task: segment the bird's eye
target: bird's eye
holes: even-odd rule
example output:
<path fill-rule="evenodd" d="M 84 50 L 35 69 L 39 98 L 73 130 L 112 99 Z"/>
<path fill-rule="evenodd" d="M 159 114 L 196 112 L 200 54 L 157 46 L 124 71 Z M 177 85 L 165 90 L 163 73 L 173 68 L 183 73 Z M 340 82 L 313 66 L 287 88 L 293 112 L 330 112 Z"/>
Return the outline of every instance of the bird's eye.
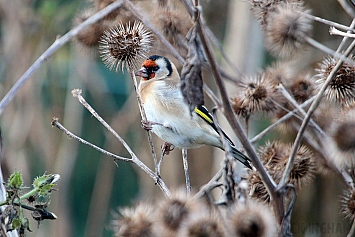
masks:
<path fill-rule="evenodd" d="M 154 66 L 153 68 L 152 66 L 152 71 L 157 71 L 159 68 L 159 66 Z"/>

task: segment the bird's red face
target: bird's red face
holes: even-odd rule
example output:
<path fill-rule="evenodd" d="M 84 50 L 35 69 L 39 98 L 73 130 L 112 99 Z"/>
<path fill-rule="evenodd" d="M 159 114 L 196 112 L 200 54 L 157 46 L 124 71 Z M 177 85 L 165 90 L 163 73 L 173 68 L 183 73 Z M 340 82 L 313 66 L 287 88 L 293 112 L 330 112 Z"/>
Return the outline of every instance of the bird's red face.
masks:
<path fill-rule="evenodd" d="M 155 73 L 159 68 L 158 63 L 157 65 L 156 61 L 149 59 L 148 59 L 143 62 L 141 69 L 136 72 L 135 73 L 136 76 L 140 76 L 143 80 L 149 80 L 155 77 Z"/>

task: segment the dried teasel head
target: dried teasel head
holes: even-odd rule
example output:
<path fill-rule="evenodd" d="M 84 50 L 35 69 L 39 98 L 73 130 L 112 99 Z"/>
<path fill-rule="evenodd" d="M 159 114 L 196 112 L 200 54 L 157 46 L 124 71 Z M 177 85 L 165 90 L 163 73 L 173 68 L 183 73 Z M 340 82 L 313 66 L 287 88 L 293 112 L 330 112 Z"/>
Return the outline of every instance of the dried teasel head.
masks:
<path fill-rule="evenodd" d="M 275 111 L 279 109 L 278 102 L 281 98 L 281 95 L 273 83 L 265 77 L 261 75 L 258 75 L 254 77 L 244 77 L 238 85 L 239 89 L 239 94 L 236 96 L 241 99 L 241 107 L 247 108 L 251 113 L 262 112 L 270 113 Z"/>
<path fill-rule="evenodd" d="M 269 194 L 260 176 L 259 172 L 258 172 L 254 170 L 249 170 L 248 173 L 247 179 L 249 184 L 249 195 L 254 199 L 258 200 L 262 202 L 269 203 L 271 199 L 270 198 Z M 281 178 L 279 172 L 273 172 L 272 170 L 268 170 L 268 172 L 275 182 L 279 182 Z"/>
<path fill-rule="evenodd" d="M 302 12 L 309 13 L 309 10 L 305 10 L 305 9 L 301 2 L 294 2 L 290 3 L 286 2 L 283 2 L 276 5 L 273 11 L 268 12 L 264 29 L 265 37 L 265 45 L 268 50 L 274 55 L 283 57 L 291 55 L 294 53 L 302 46 L 306 39 L 310 34 L 312 29 L 311 20 L 302 14 Z"/>
<path fill-rule="evenodd" d="M 251 112 L 249 108 L 247 108 L 243 102 L 242 98 L 238 97 L 235 97 L 231 99 L 231 104 L 233 109 L 236 114 L 236 115 L 240 116 L 244 118 L 249 118 L 251 114 Z"/>
<path fill-rule="evenodd" d="M 109 28 L 107 24 L 102 21 L 98 21 L 98 22 L 92 24 L 81 31 L 75 36 L 75 42 L 86 48 L 96 48 L 98 46 L 100 38 L 104 32 L 106 30 Z M 80 24 L 86 20 L 90 17 L 95 13 L 95 9 L 89 9 L 79 14 L 74 18 L 73 25 L 76 26 Z"/>
<path fill-rule="evenodd" d="M 317 170 L 314 155 L 306 146 L 302 145 L 297 151 L 295 159 L 294 159 L 290 175 L 290 179 L 289 182 L 294 185 L 296 189 L 300 189 L 302 186 L 307 185 L 312 181 L 314 177 Z M 284 164 L 286 168 L 286 160 Z"/>
<path fill-rule="evenodd" d="M 244 237 L 248 236 L 253 237 L 269 237 L 276 236 L 278 226 L 270 209 L 268 206 L 254 201 L 249 201 L 245 205 L 239 204 L 234 205 L 231 209 L 227 214 L 227 226 L 229 230 L 229 236 Z"/>
<path fill-rule="evenodd" d="M 141 22 L 135 21 L 133 25 L 127 23 L 126 27 L 121 23 L 117 26 L 109 30 L 105 31 L 100 40 L 99 52 L 103 62 L 110 70 L 114 70 L 118 71 L 121 67 L 122 71 L 124 67 L 131 69 L 135 68 L 138 63 L 147 58 L 147 54 L 151 48 L 152 40 L 152 36 L 151 32 L 147 30 Z"/>
<path fill-rule="evenodd" d="M 354 220 L 355 212 L 355 190 L 353 189 L 349 189 L 345 191 L 344 192 L 344 193 L 341 200 L 341 211 L 344 216 L 352 221 Z"/>
<path fill-rule="evenodd" d="M 167 236 L 176 235 L 182 223 L 187 220 L 192 213 L 199 209 L 201 204 L 194 199 L 183 190 L 178 190 L 172 194 L 171 198 L 163 201 L 160 204 L 156 211 L 156 217 L 157 219 L 155 227 L 156 229 L 156 233 L 159 233 L 159 236 Z"/>
<path fill-rule="evenodd" d="M 269 142 L 259 148 L 259 156 L 263 163 L 265 167 L 276 182 L 279 181 L 284 171 L 290 155 L 293 148 L 291 144 L 287 144 L 277 141 Z M 309 184 L 314 177 L 316 172 L 316 166 L 314 156 L 313 154 L 306 146 L 302 145 L 297 151 L 292 167 L 289 179 L 289 183 L 293 184 L 298 191 L 302 186 Z M 269 196 L 264 192 L 266 192 L 265 188 L 258 175 L 251 172 L 249 175 L 250 191 L 253 195 L 259 199 L 269 201 Z"/>
<path fill-rule="evenodd" d="M 209 211 L 205 209 L 197 211 L 191 215 L 188 221 L 184 222 L 179 231 L 177 236 L 184 237 L 222 237 L 226 236 L 226 228 L 224 222 L 219 215 L 213 211 Z"/>
<path fill-rule="evenodd" d="M 290 3 L 300 1 L 298 0 L 251 0 L 249 1 L 251 4 L 251 9 L 254 16 L 262 26 L 265 26 L 266 22 L 266 19 L 268 15 L 268 13 L 274 11 L 275 9 L 280 3 L 285 2 Z"/>
<path fill-rule="evenodd" d="M 354 104 L 355 100 L 355 66 L 348 63 L 344 62 L 338 70 L 332 80 L 327 87 L 324 93 L 326 99 L 336 102 L 340 104 L 345 107 L 348 107 Z M 334 58 L 330 56 L 325 58 L 316 70 L 318 74 L 315 76 L 317 85 L 321 88 L 327 78 L 337 63 L 337 59 Z M 355 58 L 354 56 L 349 56 L 349 59 L 354 60 Z"/>
<path fill-rule="evenodd" d="M 302 103 L 311 98 L 315 95 L 316 91 L 316 87 L 315 83 L 310 74 L 305 73 L 301 74 L 294 79 L 289 85 L 290 91 L 293 96 L 298 103 Z"/>
<path fill-rule="evenodd" d="M 191 19 L 186 12 L 182 11 L 183 8 L 178 8 L 169 5 L 157 8 L 156 7 L 156 12 L 152 20 L 157 26 L 168 40 L 171 43 L 178 46 L 183 46 L 184 44 L 183 42 L 188 32 L 192 28 L 192 23 Z"/>
<path fill-rule="evenodd" d="M 114 232 L 115 236 L 124 237 L 140 237 L 142 236 L 151 237 L 155 236 L 152 227 L 155 220 L 152 218 L 154 210 L 153 207 L 145 203 L 141 203 L 134 208 L 125 208 L 120 210 L 121 216 L 110 223 Z"/>
<path fill-rule="evenodd" d="M 343 111 L 343 113 L 337 120 L 333 122 L 329 132 L 333 140 L 326 143 L 331 155 L 333 161 L 338 167 L 343 168 L 355 168 L 355 109 L 351 108 L 346 111 Z"/>

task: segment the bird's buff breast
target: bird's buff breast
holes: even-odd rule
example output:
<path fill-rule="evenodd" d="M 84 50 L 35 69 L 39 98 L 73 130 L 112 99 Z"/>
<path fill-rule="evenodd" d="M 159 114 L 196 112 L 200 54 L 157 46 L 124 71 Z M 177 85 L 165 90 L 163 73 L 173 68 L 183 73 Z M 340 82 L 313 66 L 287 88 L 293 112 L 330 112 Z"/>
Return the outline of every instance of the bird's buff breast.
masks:
<path fill-rule="evenodd" d="M 199 135 L 199 126 L 197 123 L 191 122 L 191 118 L 185 117 L 190 115 L 188 108 L 183 102 L 182 96 L 178 90 L 170 91 L 165 89 L 163 94 L 155 93 L 157 94 L 145 96 L 143 103 L 147 118 L 149 122 L 153 123 L 152 128 L 152 132 L 156 134 L 162 140 L 180 148 L 196 148 L 202 145 L 195 143 Z M 190 120 L 191 123 L 185 123 Z"/>

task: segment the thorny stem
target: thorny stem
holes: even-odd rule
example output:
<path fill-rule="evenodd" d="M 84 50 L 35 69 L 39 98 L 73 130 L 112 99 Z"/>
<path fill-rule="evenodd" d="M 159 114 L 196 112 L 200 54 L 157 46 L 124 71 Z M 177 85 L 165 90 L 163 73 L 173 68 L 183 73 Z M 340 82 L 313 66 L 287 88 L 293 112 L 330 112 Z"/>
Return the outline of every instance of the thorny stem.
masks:
<path fill-rule="evenodd" d="M 258 170 L 267 190 L 274 201 L 274 204 L 279 205 L 274 209 L 277 210 L 277 216 L 280 220 L 283 214 L 283 208 L 280 202 L 277 202 L 278 198 L 276 191 L 276 185 L 274 181 L 266 171 L 264 167 L 260 161 L 254 149 L 245 134 L 241 126 L 234 115 L 226 90 L 225 86 L 218 69 L 217 64 L 213 55 L 212 50 L 207 40 L 206 34 L 204 29 L 201 25 L 201 21 L 198 17 L 197 22 L 198 30 L 201 40 L 207 59 L 210 64 L 211 68 L 213 74 L 223 102 L 223 112 L 229 123 L 241 142 L 249 156 L 255 168 Z M 186 0 L 183 2 L 187 2 Z M 194 9 L 197 10 L 197 8 Z"/>
<path fill-rule="evenodd" d="M 81 95 L 81 90 L 77 89 L 76 89 L 72 91 L 74 97 L 76 97 L 79 101 L 85 108 L 89 110 L 89 112 L 115 136 L 125 148 L 128 151 L 132 158 L 132 162 L 136 164 L 153 179 L 164 193 L 166 196 L 170 197 L 170 194 L 171 195 L 169 190 L 161 178 L 155 173 L 146 166 L 134 153 L 127 143 L 118 135 L 116 131 L 114 131 L 110 125 L 100 117 L 97 113 L 85 100 Z"/>
<path fill-rule="evenodd" d="M 323 94 L 329 84 L 332 80 L 338 69 L 339 69 L 343 62 L 342 58 L 340 58 L 337 63 L 329 74 L 327 78 L 310 107 L 302 123 L 298 133 L 294 142 L 293 148 L 289 158 L 284 172 L 281 180 L 278 186 L 278 190 L 279 190 L 283 189 L 286 185 L 289 179 L 290 174 L 292 167 L 293 162 L 295 158 L 297 151 L 298 150 L 304 133 L 313 113 L 316 109 L 320 103 L 323 97 Z M 355 46 L 355 39 L 348 48 L 344 54 L 344 57 L 347 57 Z"/>
<path fill-rule="evenodd" d="M 137 98 L 138 105 L 142 119 L 146 122 L 148 122 L 147 119 L 140 93 L 139 94 L 137 82 L 134 72 L 133 68 L 130 67 L 129 70 L 131 78 L 133 82 L 134 88 Z M 155 150 L 151 133 L 148 129 L 147 131 L 148 139 L 151 150 L 152 156 L 153 154 L 153 159 L 156 173 L 159 174 L 158 168 L 158 164 Z"/>
<path fill-rule="evenodd" d="M 3 98 L 0 102 L 0 115 L 1 115 L 5 107 L 10 103 L 13 98 L 24 84 L 39 67 L 46 62 L 46 60 L 50 57 L 61 47 L 70 41 L 74 37 L 82 30 L 94 23 L 100 20 L 113 11 L 123 5 L 123 1 L 116 1 L 103 9 L 99 11 L 89 18 L 71 30 L 63 36 L 55 40 L 55 42 L 35 61 L 12 87 Z"/>

